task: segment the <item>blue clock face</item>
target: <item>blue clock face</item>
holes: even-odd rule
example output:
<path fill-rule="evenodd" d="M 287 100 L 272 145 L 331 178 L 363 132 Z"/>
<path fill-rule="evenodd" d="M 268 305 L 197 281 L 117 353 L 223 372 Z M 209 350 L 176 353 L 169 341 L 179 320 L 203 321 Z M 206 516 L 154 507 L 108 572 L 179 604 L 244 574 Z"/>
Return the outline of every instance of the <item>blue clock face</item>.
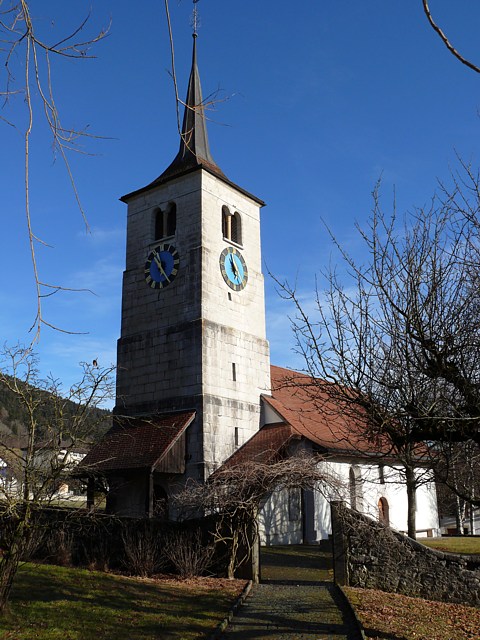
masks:
<path fill-rule="evenodd" d="M 174 280 L 177 274 L 179 265 L 179 256 L 177 250 L 171 244 L 161 244 L 151 251 L 147 259 L 145 266 L 145 278 L 147 283 L 151 288 L 158 289 L 164 288 Z"/>
<path fill-rule="evenodd" d="M 220 268 L 223 277 L 228 286 L 236 291 L 243 289 L 246 285 L 248 278 L 248 270 L 244 259 L 240 252 L 235 247 L 228 247 L 221 252 L 220 259 Z"/>

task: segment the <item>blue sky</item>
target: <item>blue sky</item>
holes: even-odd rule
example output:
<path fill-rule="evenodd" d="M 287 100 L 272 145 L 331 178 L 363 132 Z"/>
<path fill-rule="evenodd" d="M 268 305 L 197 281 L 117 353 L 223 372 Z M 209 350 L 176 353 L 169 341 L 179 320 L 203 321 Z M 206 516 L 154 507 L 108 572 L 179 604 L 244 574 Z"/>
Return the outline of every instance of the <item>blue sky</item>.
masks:
<path fill-rule="evenodd" d="M 285 0 L 233 3 L 217 0 L 200 0 L 199 60 L 204 96 L 220 88 L 223 99 L 210 114 L 209 133 L 213 157 L 230 179 L 267 202 L 262 219 L 263 254 L 266 267 L 279 278 L 297 279 L 299 293 L 309 306 L 317 273 L 336 257 L 322 221 L 326 221 L 342 244 L 360 258 L 362 249 L 354 225 L 367 220 L 371 207 L 371 191 L 381 175 L 385 205 L 389 207 L 395 187 L 399 211 L 428 204 L 439 178 L 447 178 L 456 154 L 478 166 L 479 137 L 480 77 L 454 59 L 428 25 L 419 0 L 329 0 L 293 4 Z M 118 197 L 150 182 L 171 162 L 178 148 L 168 37 L 163 2 L 115 0 L 67 3 L 59 0 L 31 0 L 40 35 L 51 43 L 75 28 L 93 6 L 86 33 L 93 34 L 112 20 L 110 35 L 93 50 L 96 60 L 57 60 L 53 66 L 54 91 L 64 127 L 87 128 L 102 138 L 80 141 L 82 153 L 70 157 L 77 185 L 92 231 L 87 234 L 60 159 L 54 157 L 40 110 L 35 113 L 31 154 L 31 201 L 34 230 L 48 245 L 37 248 L 42 280 L 95 293 L 63 292 L 45 301 L 45 319 L 77 335 L 69 335 L 43 328 L 38 350 L 43 374 L 50 372 L 69 384 L 78 378 L 78 361 L 98 358 L 103 365 L 114 362 L 120 323 L 121 278 L 124 265 L 126 208 Z M 0 255 L 0 334 L 4 342 L 27 342 L 36 307 L 23 204 L 23 146 L 21 128 L 27 117 L 20 94 L 0 111 L 0 115 L 15 122 L 17 130 L 0 121 L 2 251 Z M 431 11 L 460 50 L 480 65 L 480 4 L 469 0 L 431 0 Z M 273 364 L 301 367 L 295 356 L 285 303 L 277 296 L 273 282 L 266 276 L 267 324 Z M 181 96 L 185 94 L 191 56 L 190 0 L 170 0 Z M 15 58 L 16 88 L 22 88 L 22 59 Z"/>

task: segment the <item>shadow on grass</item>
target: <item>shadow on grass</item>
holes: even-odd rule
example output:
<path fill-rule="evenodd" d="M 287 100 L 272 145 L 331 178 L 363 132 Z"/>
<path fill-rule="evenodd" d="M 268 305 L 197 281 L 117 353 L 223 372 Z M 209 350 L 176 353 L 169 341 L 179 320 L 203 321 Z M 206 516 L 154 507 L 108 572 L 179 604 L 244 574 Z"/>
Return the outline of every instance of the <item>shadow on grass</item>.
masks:
<path fill-rule="evenodd" d="M 262 547 L 260 556 L 261 576 L 261 581 L 266 583 L 301 584 L 315 584 L 333 581 L 333 566 L 331 550 L 327 547 L 318 545 L 299 545 L 294 546 Z"/>
<path fill-rule="evenodd" d="M 166 586 L 158 582 L 139 581 L 123 577 L 80 570 L 68 570 L 58 567 L 29 565 L 20 570 L 12 595 L 10 616 L 0 622 L 0 637 L 27 640 L 31 638 L 73 640 L 121 640 L 161 638 L 167 640 L 188 640 L 206 635 L 223 617 L 233 601 L 233 596 L 220 590 L 208 590 L 200 588 L 170 585 Z"/>

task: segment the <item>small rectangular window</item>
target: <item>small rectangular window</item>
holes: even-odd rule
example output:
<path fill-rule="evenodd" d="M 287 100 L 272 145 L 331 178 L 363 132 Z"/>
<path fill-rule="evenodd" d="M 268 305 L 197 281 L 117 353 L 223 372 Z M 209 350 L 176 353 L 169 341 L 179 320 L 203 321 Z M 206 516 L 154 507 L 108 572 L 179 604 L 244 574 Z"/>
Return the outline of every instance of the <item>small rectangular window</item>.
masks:
<path fill-rule="evenodd" d="M 239 431 L 238 427 L 235 427 L 234 432 L 234 438 L 235 446 L 237 446 L 238 448 L 239 442 Z"/>
<path fill-rule="evenodd" d="M 232 363 L 232 380 L 235 381 L 236 381 L 237 377 L 236 376 L 236 364 L 234 363 Z"/>

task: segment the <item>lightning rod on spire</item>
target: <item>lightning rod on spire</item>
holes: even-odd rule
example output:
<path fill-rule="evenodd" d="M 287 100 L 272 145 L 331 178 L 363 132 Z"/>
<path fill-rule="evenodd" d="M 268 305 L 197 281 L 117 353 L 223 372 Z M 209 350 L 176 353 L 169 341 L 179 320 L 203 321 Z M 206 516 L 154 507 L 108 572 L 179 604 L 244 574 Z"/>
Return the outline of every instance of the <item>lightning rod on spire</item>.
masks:
<path fill-rule="evenodd" d="M 194 6 L 193 10 L 192 19 L 193 35 L 197 37 L 197 32 L 199 25 L 199 20 L 198 13 L 197 4 L 200 0 L 193 0 L 193 4 Z"/>

